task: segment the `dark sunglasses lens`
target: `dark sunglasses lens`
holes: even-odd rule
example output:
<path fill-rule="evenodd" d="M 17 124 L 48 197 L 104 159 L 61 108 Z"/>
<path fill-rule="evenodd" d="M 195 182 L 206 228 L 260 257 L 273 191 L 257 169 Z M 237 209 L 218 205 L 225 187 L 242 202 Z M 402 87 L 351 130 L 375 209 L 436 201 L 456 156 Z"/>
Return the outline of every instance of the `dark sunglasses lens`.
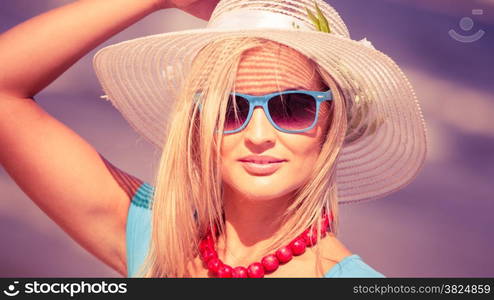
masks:
<path fill-rule="evenodd" d="M 238 95 L 234 97 L 231 94 L 229 97 L 225 119 L 224 127 L 224 131 L 228 131 L 235 130 L 239 128 L 243 125 L 247 118 L 249 111 L 249 105 L 248 101 L 244 98 Z"/>
<path fill-rule="evenodd" d="M 316 113 L 316 101 L 312 96 L 300 93 L 294 93 L 290 94 L 280 95 L 269 100 L 268 105 L 269 111 L 272 119 L 280 128 L 290 130 L 300 130 L 305 129 L 311 126 L 315 119 Z"/>

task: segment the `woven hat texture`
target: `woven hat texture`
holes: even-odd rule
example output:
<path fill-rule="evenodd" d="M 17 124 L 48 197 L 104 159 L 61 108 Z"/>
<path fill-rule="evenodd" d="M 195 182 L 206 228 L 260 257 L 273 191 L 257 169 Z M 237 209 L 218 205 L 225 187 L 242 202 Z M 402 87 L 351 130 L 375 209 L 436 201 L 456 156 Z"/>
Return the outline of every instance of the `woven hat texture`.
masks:
<path fill-rule="evenodd" d="M 352 40 L 345 24 L 335 9 L 322 0 L 315 1 L 329 24 L 330 33 L 318 31 L 307 14 L 307 8 L 317 15 L 313 0 L 223 0 L 217 5 L 206 28 L 158 34 L 123 42 L 101 49 L 94 57 L 94 67 L 98 78 L 109 100 L 135 130 L 156 146 L 161 148 L 166 137 L 166 122 L 190 67 L 198 51 L 209 43 L 221 39 L 240 37 L 256 37 L 278 42 L 294 49 L 317 63 L 331 75 L 345 94 L 346 100 L 354 104 L 356 117 L 349 124 L 351 129 L 339 157 L 336 172 L 339 202 L 348 203 L 381 198 L 402 188 L 414 179 L 423 164 L 426 153 L 426 128 L 420 107 L 413 89 L 408 80 L 397 64 L 388 56 L 375 48 L 365 39 L 360 41 Z"/>

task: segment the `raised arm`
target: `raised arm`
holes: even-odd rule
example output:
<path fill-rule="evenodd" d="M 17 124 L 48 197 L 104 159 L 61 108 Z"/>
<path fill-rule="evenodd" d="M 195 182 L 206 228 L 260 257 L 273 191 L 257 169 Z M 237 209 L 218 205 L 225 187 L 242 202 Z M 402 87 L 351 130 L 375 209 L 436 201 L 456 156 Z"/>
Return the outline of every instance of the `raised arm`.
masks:
<path fill-rule="evenodd" d="M 99 155 L 96 150 L 72 130 L 48 114 L 30 99 L 59 76 L 79 59 L 108 38 L 158 9 L 177 6 L 198 16 L 208 17 L 211 11 L 197 10 L 199 6 L 209 10 L 214 6 L 207 0 L 195 6 L 192 1 L 178 0 L 174 4 L 159 0 L 79 0 L 35 17 L 3 33 L 0 37 L 0 163 L 19 186 L 39 207 L 75 240 L 90 252 L 123 275 L 126 275 L 125 228 L 129 201 L 141 181 L 113 166 Z M 1 197 L 0 201 L 7 201 Z"/>
<path fill-rule="evenodd" d="M 17 98 L 28 98 L 35 95 L 60 75 L 79 59 L 105 40 L 154 11 L 158 9 L 156 0 L 80 0 L 47 12 L 33 18 L 11 29 L 0 36 L 0 63 L 2 70 L 0 77 L 0 93 Z"/>
<path fill-rule="evenodd" d="M 208 18 L 217 1 L 205 0 L 175 0 L 171 1 L 159 0 L 79 0 L 33 18 L 0 35 L 0 64 L 2 72 L 0 74 L 0 93 L 18 98 L 30 98 L 40 91 L 60 75 L 79 59 L 101 43 L 110 37 L 151 13 L 162 8 L 177 7 L 194 15 L 204 18 Z"/>

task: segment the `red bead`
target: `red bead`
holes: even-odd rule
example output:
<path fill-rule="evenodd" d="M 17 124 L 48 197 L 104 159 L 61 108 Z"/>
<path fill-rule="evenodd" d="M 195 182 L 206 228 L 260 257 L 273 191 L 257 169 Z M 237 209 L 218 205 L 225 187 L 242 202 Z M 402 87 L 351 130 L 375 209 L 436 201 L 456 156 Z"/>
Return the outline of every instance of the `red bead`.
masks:
<path fill-rule="evenodd" d="M 210 260 L 214 258 L 217 258 L 217 252 L 211 249 L 207 248 L 201 253 L 202 260 L 207 263 Z"/>
<path fill-rule="evenodd" d="M 326 237 L 327 233 L 327 232 L 328 231 L 323 228 L 321 228 L 320 237 L 322 238 Z"/>
<path fill-rule="evenodd" d="M 199 250 L 202 251 L 206 249 L 213 249 L 214 247 L 213 241 L 212 240 L 210 236 L 208 236 L 208 237 L 202 240 L 199 245 Z"/>
<path fill-rule="evenodd" d="M 304 239 L 306 246 L 310 247 L 316 244 L 317 242 L 317 230 L 315 227 L 313 230 L 309 229 L 303 232 L 301 236 Z"/>
<path fill-rule="evenodd" d="M 295 256 L 303 254 L 305 252 L 306 246 L 304 239 L 300 238 L 298 238 L 290 244 L 290 248 L 292 252 Z"/>
<path fill-rule="evenodd" d="M 248 278 L 248 272 L 246 268 L 244 267 L 237 267 L 233 269 L 232 276 L 235 278 Z"/>
<path fill-rule="evenodd" d="M 213 274 L 217 274 L 219 269 L 222 265 L 221 261 L 217 258 L 213 258 L 207 263 L 207 267 Z"/>
<path fill-rule="evenodd" d="M 273 272 L 278 269 L 280 264 L 286 263 L 296 256 L 303 254 L 306 250 L 306 248 L 315 245 L 319 237 L 321 238 L 325 236 L 330 228 L 333 215 L 331 214 L 329 218 L 324 210 L 320 230 L 313 226 L 305 231 L 287 246 L 282 247 L 272 254 L 266 256 L 259 262 L 252 263 L 248 268 L 240 267 L 233 268 L 224 264 L 219 260 L 218 255 L 215 249 L 215 243 L 211 232 L 209 232 L 199 244 L 199 250 L 200 256 L 210 272 L 214 275 L 223 278 L 229 277 L 242 278 L 250 277 L 251 278 L 262 278 L 267 273 Z"/>
<path fill-rule="evenodd" d="M 327 230 L 328 232 L 330 226 L 330 222 L 328 218 L 326 216 L 323 220 L 323 222 L 321 228 L 321 232 L 327 233 Z"/>
<path fill-rule="evenodd" d="M 257 262 L 256 263 L 252 263 L 248 268 L 248 276 L 251 278 L 263 278 L 264 276 L 264 268 L 262 264 Z"/>
<path fill-rule="evenodd" d="M 232 276 L 233 268 L 228 265 L 223 264 L 218 270 L 218 277 L 223 278 L 231 278 Z"/>
<path fill-rule="evenodd" d="M 279 262 L 276 256 L 272 254 L 271 254 L 264 257 L 261 262 L 263 266 L 265 271 L 269 273 L 269 272 L 273 272 L 278 268 L 279 264 Z"/>
<path fill-rule="evenodd" d="M 293 255 L 292 251 L 289 246 L 285 246 L 281 248 L 276 252 L 276 255 L 280 263 L 286 263 L 292 259 Z"/>

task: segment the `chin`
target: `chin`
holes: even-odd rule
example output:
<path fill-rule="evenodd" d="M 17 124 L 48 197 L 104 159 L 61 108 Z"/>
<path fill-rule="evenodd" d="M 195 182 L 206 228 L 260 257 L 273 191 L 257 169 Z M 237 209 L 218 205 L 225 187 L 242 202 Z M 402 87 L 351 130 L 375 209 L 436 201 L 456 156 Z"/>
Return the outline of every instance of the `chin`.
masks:
<path fill-rule="evenodd" d="M 247 200 L 255 202 L 269 201 L 272 200 L 277 199 L 284 196 L 288 194 L 289 193 L 275 193 L 269 192 L 263 193 L 258 191 L 254 191 L 250 190 L 251 191 L 243 191 L 245 192 L 239 191 L 239 192 L 243 194 Z"/>
<path fill-rule="evenodd" d="M 258 175 L 250 173 L 238 164 L 229 164 L 227 169 L 225 166 L 222 170 L 223 183 L 230 193 L 241 195 L 241 198 L 251 201 L 267 201 L 290 196 L 303 185 L 306 175 L 304 171 L 299 168 L 288 167 L 291 165 L 286 165 L 270 175 Z M 294 174 L 299 174 L 299 176 L 294 176 Z"/>
<path fill-rule="evenodd" d="M 237 180 L 228 184 L 232 190 L 236 193 L 242 194 L 245 198 L 254 201 L 266 201 L 276 199 L 282 197 L 287 196 L 297 189 L 298 185 L 287 184 L 286 180 L 273 180 L 272 178 L 264 177 L 247 178 L 237 177 Z"/>

